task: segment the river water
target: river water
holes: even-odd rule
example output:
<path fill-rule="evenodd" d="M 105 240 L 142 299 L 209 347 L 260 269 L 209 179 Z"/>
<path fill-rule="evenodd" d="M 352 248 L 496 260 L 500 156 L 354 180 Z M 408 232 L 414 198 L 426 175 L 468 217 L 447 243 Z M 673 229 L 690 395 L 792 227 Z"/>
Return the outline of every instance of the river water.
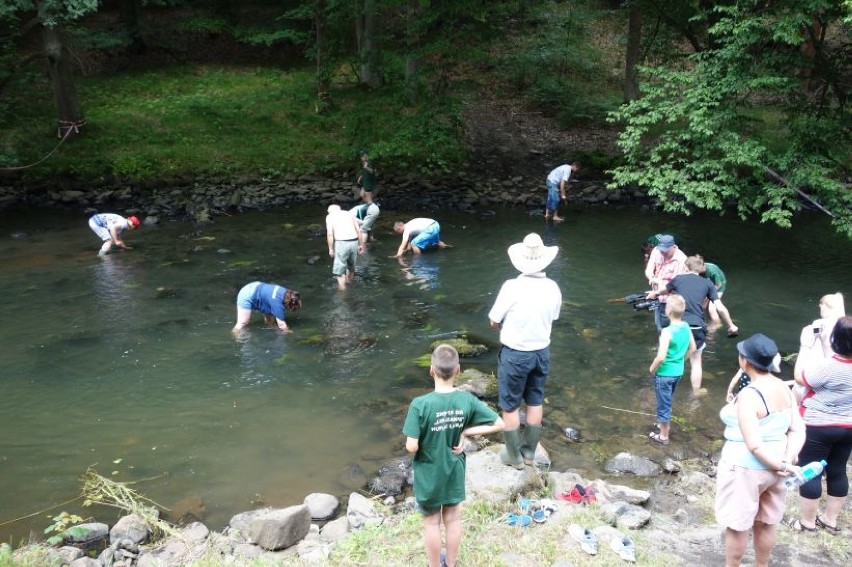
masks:
<path fill-rule="evenodd" d="M 79 500 L 44 510 L 77 497 L 86 467 L 119 481 L 143 481 L 133 487 L 175 513 L 196 512 L 214 530 L 224 526 L 232 514 L 262 505 L 284 506 L 299 503 L 310 491 L 347 495 L 388 459 L 405 454 L 401 428 L 408 401 L 431 387 L 425 370 L 414 364 L 435 339 L 463 332 L 497 342 L 486 315 L 503 280 L 515 275 L 505 248 L 535 230 L 561 251 L 546 273 L 561 285 L 565 306 L 554 328 L 543 441 L 558 470 L 573 468 L 600 478 L 604 460 L 625 449 L 659 459 L 712 450 L 722 431 L 716 415 L 736 364 L 735 343 L 719 331 L 710 340 L 704 359 L 706 397 L 692 398 L 687 385 L 675 394 L 672 444 L 654 448 L 645 440 L 655 407 L 652 382 L 646 371 L 657 343 L 651 314 L 607 301 L 644 289 L 640 244 L 648 235 L 667 230 L 678 235 L 682 248 L 721 265 L 730 280 L 725 302 L 745 336 L 759 330 L 775 338 L 784 353 L 796 351 L 800 327 L 816 317 L 819 296 L 840 290 L 852 298 L 852 247 L 820 218 L 802 218 L 793 232 L 718 216 L 670 217 L 631 209 L 576 212 L 556 227 L 520 210 L 500 210 L 488 215 L 434 213 L 452 249 L 401 262 L 391 258 L 398 244 L 391 221 L 423 215 L 418 211 L 383 212 L 375 232 L 378 240 L 361 260 L 356 282 L 345 292 L 336 291 L 322 231 L 324 205 L 225 216 L 204 227 L 169 221 L 128 234 L 133 250 L 97 259 L 98 243 L 81 214 L 37 211 L 0 212 L 0 281 L 6 300 L 0 307 L 0 374 L 0 540 L 17 542 L 51 523 L 47 516 L 65 510 L 112 523 L 115 510 L 81 508 Z M 263 327 L 258 317 L 241 341 L 231 337 L 237 289 L 251 280 L 272 281 L 301 291 L 305 307 L 289 317 L 290 336 Z M 495 371 L 496 351 L 462 363 L 486 372 Z M 571 445 L 561 438 L 564 426 L 580 429 L 586 442 Z"/>

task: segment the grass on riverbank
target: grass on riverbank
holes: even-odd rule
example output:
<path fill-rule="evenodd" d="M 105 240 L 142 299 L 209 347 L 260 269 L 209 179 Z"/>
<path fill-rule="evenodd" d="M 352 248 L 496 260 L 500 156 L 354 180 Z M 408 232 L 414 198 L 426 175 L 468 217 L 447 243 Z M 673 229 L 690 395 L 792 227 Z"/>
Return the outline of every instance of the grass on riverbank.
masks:
<path fill-rule="evenodd" d="M 83 128 L 84 135 L 67 143 L 45 163 L 23 172 L 25 179 L 36 180 L 63 174 L 85 179 L 143 180 L 191 175 L 232 175 L 253 174 L 275 176 L 291 173 L 355 171 L 358 149 L 370 150 L 379 168 L 415 171 L 450 169 L 466 160 L 459 119 L 460 100 L 449 97 L 425 97 L 417 106 L 407 103 L 399 90 L 391 87 L 370 92 L 340 77 L 332 89 L 333 110 L 326 116 L 316 114 L 312 71 L 200 65 L 188 65 L 140 73 L 81 79 L 76 83 L 87 124 Z M 11 109 L 6 126 L 0 128 L 0 137 L 5 141 L 0 153 L 14 156 L 16 166 L 37 161 L 56 145 L 54 108 L 48 84 L 20 86 L 31 94 L 13 93 L 12 100 L 20 101 Z"/>

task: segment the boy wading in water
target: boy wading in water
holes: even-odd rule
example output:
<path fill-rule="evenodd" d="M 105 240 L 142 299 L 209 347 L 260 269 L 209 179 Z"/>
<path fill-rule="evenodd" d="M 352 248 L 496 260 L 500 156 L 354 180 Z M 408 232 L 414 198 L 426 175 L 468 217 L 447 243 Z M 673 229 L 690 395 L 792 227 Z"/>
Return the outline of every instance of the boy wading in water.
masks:
<path fill-rule="evenodd" d="M 414 491 L 418 509 L 423 516 L 425 545 L 429 567 L 455 567 L 462 535 L 460 503 L 465 500 L 465 438 L 472 435 L 483 435 L 503 431 L 504 425 L 498 414 L 470 393 L 454 389 L 454 379 L 460 374 L 459 356 L 455 348 L 445 344 L 435 347 L 431 358 L 430 375 L 434 380 L 434 391 L 414 399 L 410 405 L 403 428 L 407 451 L 413 455 Z M 442 520 L 446 534 L 446 557 L 441 554 L 441 524 Z"/>
<path fill-rule="evenodd" d="M 657 409 L 656 416 L 659 432 L 649 432 L 650 441 L 665 445 L 669 442 L 672 401 L 675 389 L 684 372 L 685 359 L 696 350 L 696 344 L 689 325 L 681 319 L 685 310 L 685 300 L 680 296 L 672 293 L 667 300 L 665 313 L 671 323 L 660 331 L 658 351 L 650 366 L 649 371 L 654 377 Z"/>

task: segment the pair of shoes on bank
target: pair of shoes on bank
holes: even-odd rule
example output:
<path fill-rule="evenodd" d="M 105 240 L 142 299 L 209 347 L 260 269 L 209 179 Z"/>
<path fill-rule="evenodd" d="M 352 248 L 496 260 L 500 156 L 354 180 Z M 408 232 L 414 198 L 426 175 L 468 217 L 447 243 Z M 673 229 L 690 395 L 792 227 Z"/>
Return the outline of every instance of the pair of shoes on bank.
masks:
<path fill-rule="evenodd" d="M 610 548 L 615 553 L 624 561 L 632 562 L 636 562 L 636 551 L 635 544 L 630 537 L 619 532 L 619 533 L 613 536 L 610 542 Z"/>
<path fill-rule="evenodd" d="M 596 555 L 598 550 L 598 540 L 596 535 L 588 529 L 576 524 L 570 524 L 568 530 L 570 537 L 580 544 L 582 550 L 589 555 Z"/>
<path fill-rule="evenodd" d="M 578 504 L 587 504 L 596 502 L 596 495 L 594 489 L 590 484 L 585 487 L 577 483 L 570 491 L 565 491 L 559 495 L 559 499 Z"/>
<path fill-rule="evenodd" d="M 528 527 L 533 524 L 533 518 L 528 514 L 523 514 L 509 513 L 504 516 L 505 523 L 511 526 Z"/>
<path fill-rule="evenodd" d="M 537 508 L 532 515 L 534 523 L 544 523 L 549 519 L 551 515 L 557 511 L 557 506 L 555 502 L 551 500 L 542 500 L 537 503 Z"/>

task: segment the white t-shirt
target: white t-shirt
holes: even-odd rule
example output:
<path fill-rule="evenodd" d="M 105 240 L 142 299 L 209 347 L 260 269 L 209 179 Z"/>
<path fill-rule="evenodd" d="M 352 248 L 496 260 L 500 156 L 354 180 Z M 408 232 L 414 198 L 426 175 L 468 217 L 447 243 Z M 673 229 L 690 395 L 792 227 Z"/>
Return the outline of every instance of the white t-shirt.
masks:
<path fill-rule="evenodd" d="M 566 164 L 558 167 L 551 171 L 547 178 L 547 181 L 552 183 L 559 184 L 563 179 L 566 183 L 568 181 L 571 175 L 572 171 L 572 165 Z"/>
<path fill-rule="evenodd" d="M 555 282 L 547 278 L 543 271 L 533 274 L 521 275 L 516 278 L 505 281 L 488 316 L 491 321 L 501 323 L 500 341 L 504 345 L 515 350 L 524 351 L 540 350 L 550 345 L 552 321 L 558 319 L 562 302 L 561 291 Z"/>

